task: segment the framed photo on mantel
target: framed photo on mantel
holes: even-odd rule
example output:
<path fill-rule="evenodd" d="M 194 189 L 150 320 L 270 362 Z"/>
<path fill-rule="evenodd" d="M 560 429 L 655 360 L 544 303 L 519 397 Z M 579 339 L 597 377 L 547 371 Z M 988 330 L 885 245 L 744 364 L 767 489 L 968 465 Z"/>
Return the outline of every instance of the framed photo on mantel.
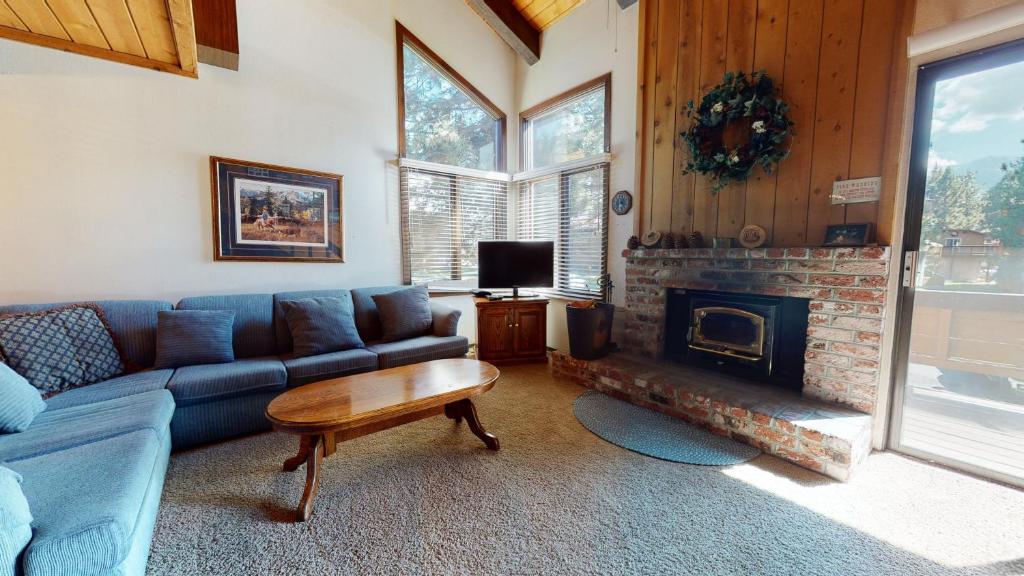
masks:
<path fill-rule="evenodd" d="M 210 156 L 210 163 L 213 209 L 214 256 L 216 260 L 323 262 L 340 263 L 344 261 L 344 247 L 342 194 L 343 180 L 341 175 Z"/>

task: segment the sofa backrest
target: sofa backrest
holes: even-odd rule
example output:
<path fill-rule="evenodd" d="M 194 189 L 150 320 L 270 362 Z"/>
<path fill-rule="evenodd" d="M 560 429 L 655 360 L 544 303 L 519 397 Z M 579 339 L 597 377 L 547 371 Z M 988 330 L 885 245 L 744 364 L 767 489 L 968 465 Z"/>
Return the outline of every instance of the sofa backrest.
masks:
<path fill-rule="evenodd" d="M 364 342 L 372 342 L 380 340 L 384 336 L 377 307 L 372 297 L 374 295 L 388 293 L 408 288 L 408 286 L 393 286 L 383 286 L 352 289 L 351 291 L 355 315 L 356 326 Z"/>
<path fill-rule="evenodd" d="M 155 358 L 157 315 L 158 311 L 173 309 L 170 302 L 152 300 L 104 300 L 91 303 L 100 306 L 127 359 L 141 369 L 153 366 Z M 65 305 L 72 302 L 0 306 L 0 315 L 39 311 Z"/>
<path fill-rule="evenodd" d="M 236 295 L 199 296 L 182 299 L 175 307 L 180 310 L 229 310 L 235 313 L 233 332 L 233 347 L 236 358 L 244 358 L 263 356 L 277 355 L 277 348 L 274 324 L 274 302 L 272 294 L 246 294 Z"/>
<path fill-rule="evenodd" d="M 346 289 L 326 289 L 322 290 L 295 291 L 273 294 L 274 308 L 274 323 L 278 353 L 283 354 L 291 353 L 293 349 L 293 343 L 290 330 L 280 303 L 284 301 L 312 298 L 337 298 L 347 303 L 350 309 L 352 308 L 352 296 L 350 291 Z"/>

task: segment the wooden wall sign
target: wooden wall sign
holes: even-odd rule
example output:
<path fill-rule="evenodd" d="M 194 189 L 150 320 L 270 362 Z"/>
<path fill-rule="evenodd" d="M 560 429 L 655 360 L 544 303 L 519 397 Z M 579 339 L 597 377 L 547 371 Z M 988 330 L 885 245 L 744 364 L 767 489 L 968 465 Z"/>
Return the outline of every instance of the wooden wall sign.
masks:
<path fill-rule="evenodd" d="M 881 181 L 881 177 L 873 177 L 871 178 L 866 178 L 838 181 L 834 182 L 831 197 L 831 201 L 832 205 L 868 202 L 876 202 L 880 199 Z"/>

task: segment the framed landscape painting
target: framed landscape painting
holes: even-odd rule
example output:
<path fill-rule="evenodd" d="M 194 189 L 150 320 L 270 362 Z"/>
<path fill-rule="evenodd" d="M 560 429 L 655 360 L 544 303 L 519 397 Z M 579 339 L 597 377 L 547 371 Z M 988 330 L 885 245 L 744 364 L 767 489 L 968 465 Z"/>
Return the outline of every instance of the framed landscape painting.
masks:
<path fill-rule="evenodd" d="M 211 156 L 210 161 L 213 208 L 214 258 L 220 260 L 343 262 L 342 176 L 333 174 Z"/>

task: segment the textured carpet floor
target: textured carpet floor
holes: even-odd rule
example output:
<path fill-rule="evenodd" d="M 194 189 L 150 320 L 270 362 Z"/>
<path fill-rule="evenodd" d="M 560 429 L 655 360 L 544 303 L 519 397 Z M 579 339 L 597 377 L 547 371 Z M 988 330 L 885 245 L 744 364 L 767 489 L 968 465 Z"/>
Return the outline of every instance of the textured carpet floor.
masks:
<path fill-rule="evenodd" d="M 855 480 L 841 485 L 766 455 L 727 469 L 664 462 L 616 447 L 587 432 L 572 415 L 572 402 L 583 389 L 552 379 L 544 366 L 506 368 L 496 387 L 477 402 L 481 420 L 501 440 L 501 451 L 491 453 L 467 429 L 440 416 L 338 445 L 337 454 L 326 460 L 314 517 L 304 525 L 290 522 L 303 485 L 304 472 L 282 473 L 279 465 L 296 450 L 293 438 L 269 433 L 173 455 L 149 561 L 151 574 L 604 574 L 799 575 L 1024 574 L 1024 493 L 891 454 L 875 454 Z"/>

